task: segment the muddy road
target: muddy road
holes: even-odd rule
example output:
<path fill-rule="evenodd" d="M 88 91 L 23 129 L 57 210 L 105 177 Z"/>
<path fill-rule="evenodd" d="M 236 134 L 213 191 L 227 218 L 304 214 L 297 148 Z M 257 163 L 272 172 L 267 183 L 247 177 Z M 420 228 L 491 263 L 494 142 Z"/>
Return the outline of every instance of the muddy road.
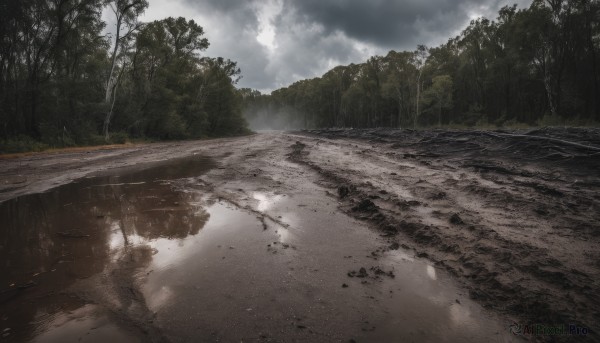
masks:
<path fill-rule="evenodd" d="M 323 341 L 493 342 L 599 340 L 600 304 L 600 134 L 595 130 L 557 129 L 526 132 L 422 132 L 383 130 L 340 130 L 270 133 L 230 139 L 141 145 L 98 151 L 38 154 L 0 161 L 0 261 L 0 341 L 73 342 L 133 342 L 242 341 L 246 342 Z M 575 331 L 531 335 L 529 324 Z"/>

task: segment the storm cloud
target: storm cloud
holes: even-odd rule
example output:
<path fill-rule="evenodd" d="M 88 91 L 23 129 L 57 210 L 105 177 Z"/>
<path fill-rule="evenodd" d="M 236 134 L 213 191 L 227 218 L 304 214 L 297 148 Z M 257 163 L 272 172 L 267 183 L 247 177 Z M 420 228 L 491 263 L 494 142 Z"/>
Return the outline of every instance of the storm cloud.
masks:
<path fill-rule="evenodd" d="M 458 34 L 472 19 L 482 16 L 494 19 L 501 7 L 516 3 L 521 7 L 527 6 L 531 0 L 331 0 L 150 0 L 150 7 L 142 19 L 146 21 L 180 16 L 195 20 L 204 28 L 211 45 L 205 54 L 209 56 L 222 56 L 237 61 L 243 77 L 237 86 L 252 88 L 267 92 L 305 78 L 317 77 L 336 65 L 362 62 L 370 56 L 386 54 L 390 50 L 414 50 L 417 44 L 437 45 Z"/>

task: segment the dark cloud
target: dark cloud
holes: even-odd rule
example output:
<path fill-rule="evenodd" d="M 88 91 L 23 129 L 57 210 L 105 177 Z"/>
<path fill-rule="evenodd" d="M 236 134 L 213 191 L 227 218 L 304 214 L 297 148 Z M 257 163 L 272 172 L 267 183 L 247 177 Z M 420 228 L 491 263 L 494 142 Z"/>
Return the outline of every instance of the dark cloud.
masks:
<path fill-rule="evenodd" d="M 488 0 L 373 0 L 369 1 L 359 0 L 334 0 L 330 1 L 314 0 L 307 0 L 297 1 L 287 0 L 288 4 L 296 9 L 299 20 L 317 23 L 323 26 L 326 34 L 339 31 L 354 39 L 387 48 L 413 48 L 416 44 L 429 44 L 432 36 L 438 37 L 445 40 L 468 23 L 471 15 L 482 15 L 495 17 L 497 10 L 504 4 L 510 3 L 510 1 Z"/>
<path fill-rule="evenodd" d="M 178 12 L 161 10 L 168 13 L 153 12 L 151 17 L 175 15 L 196 19 L 205 29 L 211 45 L 206 54 L 214 56 L 222 56 L 237 61 L 242 70 L 243 78 L 238 86 L 269 91 L 289 84 L 300 79 L 319 76 L 335 65 L 361 62 L 374 54 L 384 54 L 391 49 L 399 50 L 414 49 L 417 44 L 436 45 L 459 33 L 468 23 L 471 17 L 480 15 L 495 18 L 500 7 L 516 2 L 523 6 L 527 5 L 531 0 L 322 0 L 181 0 L 177 1 L 151 0 L 151 8 L 157 4 L 163 9 L 178 3 Z"/>
<path fill-rule="evenodd" d="M 342 1 L 330 1 L 307 0 L 294 2 L 301 20 L 313 21 L 320 24 L 325 28 L 327 33 L 338 31 L 344 32 L 349 37 L 379 45 L 390 47 L 404 45 L 420 35 L 418 28 L 420 22 L 427 22 L 444 12 L 444 20 L 438 23 L 440 31 L 445 31 L 457 24 L 457 17 L 464 21 L 464 15 L 457 13 L 457 8 L 460 4 L 448 6 L 448 1 L 399 1 L 389 0 L 367 1 L 356 0 Z"/>
<path fill-rule="evenodd" d="M 205 17 L 218 20 L 221 19 L 222 26 L 231 25 L 230 30 L 231 33 L 249 28 L 256 29 L 258 22 L 255 2 L 259 0 L 242 1 L 232 0 L 182 0 L 184 6 L 197 13 Z M 157 2 L 162 0 L 153 0 Z"/>

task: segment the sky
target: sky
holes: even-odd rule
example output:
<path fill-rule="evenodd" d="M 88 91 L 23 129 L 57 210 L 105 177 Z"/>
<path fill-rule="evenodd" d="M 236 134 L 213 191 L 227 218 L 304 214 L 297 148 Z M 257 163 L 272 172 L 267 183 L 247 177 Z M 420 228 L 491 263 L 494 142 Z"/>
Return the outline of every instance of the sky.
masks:
<path fill-rule="evenodd" d="M 145 21 L 159 20 L 171 16 L 193 19 L 203 28 L 211 45 L 202 55 L 214 57 L 220 56 L 236 61 L 242 72 L 242 77 L 237 86 L 257 89 L 264 93 L 289 85 L 298 80 L 320 76 L 335 66 L 364 62 L 372 55 L 385 55 L 388 51 L 414 50 L 418 44 L 436 46 L 459 34 L 471 20 L 482 16 L 494 20 L 500 8 L 507 5 L 517 4 L 520 8 L 528 6 L 531 0 L 149 0 L 150 6 L 140 20 Z"/>

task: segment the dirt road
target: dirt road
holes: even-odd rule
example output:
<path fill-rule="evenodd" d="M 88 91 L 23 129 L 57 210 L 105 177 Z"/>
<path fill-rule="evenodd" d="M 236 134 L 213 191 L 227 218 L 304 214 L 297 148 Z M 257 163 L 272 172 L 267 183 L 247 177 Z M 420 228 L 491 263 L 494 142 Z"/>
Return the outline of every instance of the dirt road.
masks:
<path fill-rule="evenodd" d="M 7 225 L 0 240 L 1 274 L 0 330 L 6 340 L 58 341 L 75 337 L 87 341 L 193 341 L 467 341 L 572 340 L 586 334 L 589 341 L 597 341 L 600 318 L 600 173 L 600 136 L 597 131 L 572 129 L 529 132 L 423 132 L 379 130 L 347 130 L 288 133 L 264 133 L 246 137 L 206 141 L 153 144 L 101 151 L 43 154 L 0 161 L 0 217 Z M 551 329 L 563 324 L 577 332 L 558 337 L 550 333 L 534 336 L 527 333 L 527 324 L 540 324 Z M 523 337 L 512 335 L 512 331 L 525 330 Z"/>

